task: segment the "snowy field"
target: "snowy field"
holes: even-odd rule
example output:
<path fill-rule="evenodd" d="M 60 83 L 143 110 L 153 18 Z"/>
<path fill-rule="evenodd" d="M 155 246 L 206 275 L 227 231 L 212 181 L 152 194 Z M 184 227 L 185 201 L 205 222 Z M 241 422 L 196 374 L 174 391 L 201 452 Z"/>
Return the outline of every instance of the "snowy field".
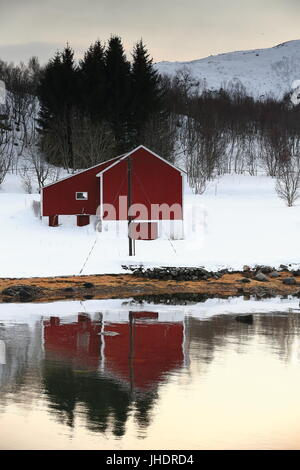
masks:
<path fill-rule="evenodd" d="M 0 256 L 0 277 L 9 277 L 13 278 L 39 276 L 78 275 L 82 268 L 93 245 L 94 249 L 81 274 L 121 273 L 123 264 L 143 264 L 147 266 L 201 266 L 215 270 L 227 267 L 235 269 L 242 269 L 243 265 L 267 264 L 276 267 L 282 264 L 292 264 L 298 267 L 300 263 L 299 243 L 300 237 L 300 201 L 293 208 L 288 208 L 277 196 L 274 189 L 275 181 L 269 177 L 257 176 L 227 175 L 212 182 L 204 195 L 195 196 L 186 187 L 185 198 L 185 240 L 177 240 L 159 239 L 155 241 L 137 241 L 136 246 L 136 257 L 128 257 L 128 241 L 125 235 L 117 235 L 114 231 L 98 233 L 93 222 L 87 227 L 76 227 L 76 217 L 60 217 L 60 227 L 49 227 L 47 218 L 41 220 L 35 216 L 32 207 L 32 200 L 39 200 L 39 194 L 32 195 L 24 194 L 20 181 L 16 175 L 8 175 L 0 190 L 0 213 L 1 233 Z"/>

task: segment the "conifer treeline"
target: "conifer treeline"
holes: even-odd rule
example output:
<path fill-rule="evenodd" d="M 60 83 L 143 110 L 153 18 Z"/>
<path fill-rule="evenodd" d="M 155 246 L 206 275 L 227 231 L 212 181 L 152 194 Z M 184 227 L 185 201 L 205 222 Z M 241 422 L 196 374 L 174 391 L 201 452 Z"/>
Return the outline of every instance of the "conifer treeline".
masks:
<path fill-rule="evenodd" d="M 170 115 L 167 109 L 166 95 L 162 80 L 154 68 L 150 57 L 142 40 L 137 43 L 133 50 L 131 63 L 127 60 L 120 36 L 112 36 L 105 47 L 99 40 L 91 45 L 80 62 L 76 64 L 73 51 L 68 44 L 62 52 L 57 52 L 44 69 L 38 88 L 38 95 L 40 103 L 39 123 L 41 134 L 40 143 L 41 149 L 49 162 L 69 168 L 80 168 L 91 165 L 129 150 L 140 144 L 149 145 L 158 152 L 163 151 L 165 158 L 172 158 L 174 142 L 174 136 L 170 129 Z"/>
<path fill-rule="evenodd" d="M 226 88 L 215 91 L 209 90 L 186 69 L 179 70 L 174 77 L 159 76 L 155 70 L 144 44 L 140 40 L 134 47 L 131 63 L 127 60 L 120 37 L 112 36 L 106 46 L 97 41 L 89 47 L 81 61 L 77 65 L 70 45 L 56 55 L 45 67 L 40 67 L 38 59 L 34 57 L 26 64 L 14 65 L 0 61 L 0 80 L 5 81 L 7 92 L 5 105 L 0 106 L 0 185 L 8 171 L 22 172 L 29 181 L 32 170 L 36 171 L 40 189 L 47 178 L 58 179 L 56 169 L 62 166 L 71 170 L 91 166 L 143 144 L 187 170 L 189 182 L 196 192 L 203 192 L 207 182 L 217 174 L 246 172 L 253 175 L 263 171 L 274 177 L 295 174 L 300 181 L 300 107 L 288 94 L 281 102 L 270 96 L 258 101 L 248 96 L 241 84 L 225 84 Z"/>

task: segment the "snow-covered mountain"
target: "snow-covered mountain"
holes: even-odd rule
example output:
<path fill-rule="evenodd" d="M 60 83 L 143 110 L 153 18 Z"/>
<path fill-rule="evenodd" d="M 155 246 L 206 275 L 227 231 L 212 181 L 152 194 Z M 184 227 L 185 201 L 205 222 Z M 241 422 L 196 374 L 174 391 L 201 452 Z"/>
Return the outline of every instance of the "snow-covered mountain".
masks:
<path fill-rule="evenodd" d="M 222 87 L 228 89 L 238 86 L 244 87 L 247 94 L 254 97 L 263 99 L 271 95 L 277 99 L 281 99 L 285 93 L 299 85 L 300 75 L 300 40 L 295 40 L 280 44 L 272 48 L 243 51 L 239 51 L 222 54 L 188 62 L 161 62 L 156 64 L 157 70 L 162 74 L 173 75 L 179 70 L 189 70 L 192 76 L 195 80 L 196 86 L 200 89 L 218 90 Z M 298 83 L 293 83 L 298 80 Z"/>

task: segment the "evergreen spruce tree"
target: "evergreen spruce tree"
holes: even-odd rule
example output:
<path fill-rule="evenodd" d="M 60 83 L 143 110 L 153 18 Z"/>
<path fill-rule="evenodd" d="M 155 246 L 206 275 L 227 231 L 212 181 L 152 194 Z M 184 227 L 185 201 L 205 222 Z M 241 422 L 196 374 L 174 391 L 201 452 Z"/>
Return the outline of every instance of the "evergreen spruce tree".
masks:
<path fill-rule="evenodd" d="M 47 129 L 49 125 L 50 120 L 54 115 L 59 113 L 60 108 L 61 104 L 61 90 L 59 78 L 61 66 L 61 53 L 57 52 L 54 58 L 49 61 L 45 68 L 41 78 L 40 83 L 38 87 L 38 95 L 40 102 L 40 108 L 39 123 L 43 129 Z"/>
<path fill-rule="evenodd" d="M 106 75 L 105 52 L 104 48 L 98 39 L 93 45 L 91 45 L 85 54 L 83 59 L 80 63 L 80 79 L 81 101 L 81 105 L 82 111 L 90 117 L 93 121 L 100 122 L 105 119 L 106 91 Z"/>
<path fill-rule="evenodd" d="M 130 100 L 130 63 L 127 61 L 122 43 L 120 37 L 116 36 L 112 36 L 109 41 L 105 56 L 106 56 L 106 78 L 107 82 L 106 91 L 107 100 L 106 105 L 106 111 L 107 119 L 111 127 L 117 143 L 117 150 L 121 153 L 127 151 L 130 144 L 129 134 Z"/>
<path fill-rule="evenodd" d="M 72 140 L 72 120 L 74 117 L 74 113 L 79 104 L 79 93 L 77 81 L 78 73 L 74 61 L 74 51 L 67 45 L 62 54 L 62 87 L 64 91 L 64 99 L 62 107 L 65 126 L 66 128 L 66 135 L 69 159 L 69 167 L 75 168 L 74 154 Z"/>
<path fill-rule="evenodd" d="M 135 46 L 132 54 L 133 58 L 131 77 L 132 82 L 131 105 L 131 113 L 132 135 L 133 142 L 135 146 L 141 144 L 144 137 L 145 128 L 151 117 L 162 111 L 163 105 L 162 95 L 159 83 L 159 76 L 157 72 L 154 68 L 152 59 L 142 41 L 141 39 Z"/>
<path fill-rule="evenodd" d="M 74 168 L 74 156 L 72 144 L 72 120 L 79 105 L 78 80 L 78 72 L 74 60 L 74 53 L 68 44 L 62 53 L 57 52 L 54 58 L 50 60 L 45 69 L 38 88 L 38 94 L 41 107 L 39 117 L 39 123 L 42 135 L 42 148 L 49 162 L 57 164 L 62 164 L 67 167 Z"/>
<path fill-rule="evenodd" d="M 176 131 L 174 123 L 174 116 L 171 111 L 168 101 L 168 89 L 164 81 L 154 68 L 152 60 L 141 39 L 135 46 L 133 52 L 133 60 L 131 76 L 132 83 L 131 114 L 131 135 L 133 147 L 143 144 L 172 162 L 174 155 L 174 148 L 176 137 Z"/>

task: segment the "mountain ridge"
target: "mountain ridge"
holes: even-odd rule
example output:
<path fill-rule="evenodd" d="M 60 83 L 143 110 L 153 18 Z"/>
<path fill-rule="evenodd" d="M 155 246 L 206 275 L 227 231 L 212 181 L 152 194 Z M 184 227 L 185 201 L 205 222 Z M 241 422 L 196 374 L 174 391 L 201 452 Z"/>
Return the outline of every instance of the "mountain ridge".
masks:
<path fill-rule="evenodd" d="M 295 81 L 300 80 L 300 39 L 283 42 L 270 48 L 265 48 L 228 52 L 189 61 L 178 61 L 174 62 L 164 61 L 156 63 L 155 66 L 159 73 L 174 76 L 179 70 L 189 71 L 194 82 L 194 87 L 197 87 L 200 92 L 206 90 L 216 90 L 223 88 L 230 90 L 238 88 L 243 89 L 245 93 L 257 99 L 265 99 L 268 97 L 272 97 L 276 99 L 282 99 L 284 95 L 294 89 L 293 85 Z"/>

